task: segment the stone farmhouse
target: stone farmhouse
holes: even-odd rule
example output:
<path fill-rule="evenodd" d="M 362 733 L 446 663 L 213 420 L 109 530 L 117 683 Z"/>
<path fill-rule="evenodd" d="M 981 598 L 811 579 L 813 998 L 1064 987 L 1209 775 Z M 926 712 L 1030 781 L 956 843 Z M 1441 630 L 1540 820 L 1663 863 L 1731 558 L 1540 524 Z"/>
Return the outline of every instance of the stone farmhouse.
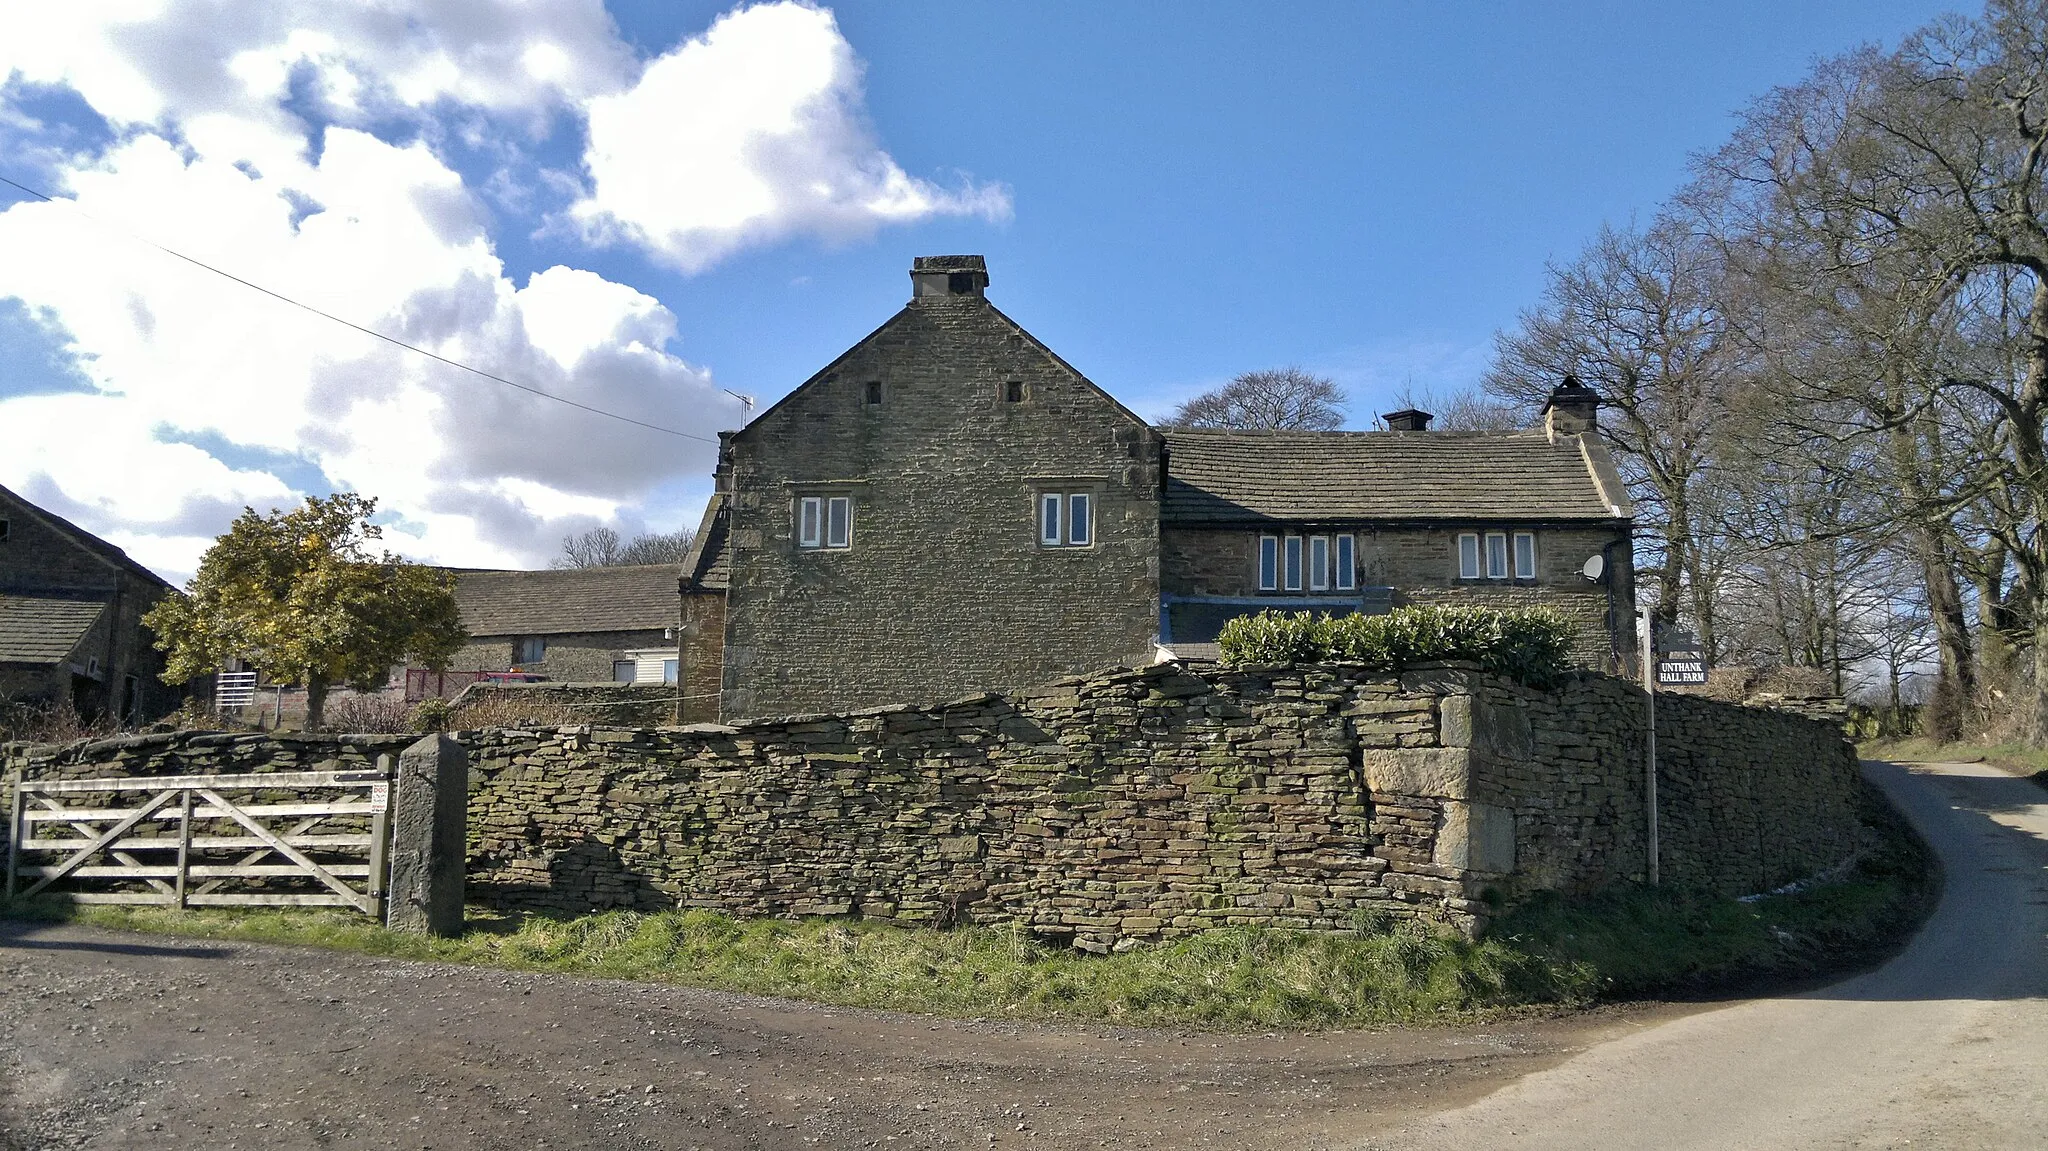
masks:
<path fill-rule="evenodd" d="M 550 680 L 584 683 L 659 683 L 676 681 L 678 615 L 676 569 L 671 563 L 540 571 L 457 571 L 456 598 L 468 641 L 449 665 L 454 669 L 508 670 L 535 674 Z"/>
<path fill-rule="evenodd" d="M 1578 655 L 1589 666 L 1615 666 L 1632 655 L 1632 506 L 1596 431 L 1597 395 L 1568 380 L 1547 403 L 1539 429 L 1505 434 L 1429 432 L 1426 412 L 1392 413 L 1387 432 L 1210 431 L 1152 427 L 991 304 L 981 256 L 939 256 L 914 261 L 911 301 L 897 314 L 739 431 L 723 433 L 712 499 L 682 579 L 685 720 L 835 711 L 1019 688 L 1112 665 L 1210 657 L 1224 621 L 1259 610 L 1383 611 L 1409 603 L 1552 604 L 1581 622 Z"/>
<path fill-rule="evenodd" d="M 117 547 L 0 486 L 0 701 L 68 699 L 80 714 L 93 719 L 110 715 L 131 723 L 151 720 L 175 707 L 184 693 L 160 682 L 161 658 L 140 618 L 171 590 L 168 584 Z"/>

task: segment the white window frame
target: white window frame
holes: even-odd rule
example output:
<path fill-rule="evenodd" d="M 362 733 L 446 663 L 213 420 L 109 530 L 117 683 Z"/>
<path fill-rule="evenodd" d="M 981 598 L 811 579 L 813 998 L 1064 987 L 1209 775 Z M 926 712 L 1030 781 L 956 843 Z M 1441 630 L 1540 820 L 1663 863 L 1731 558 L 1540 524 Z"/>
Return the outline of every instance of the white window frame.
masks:
<path fill-rule="evenodd" d="M 1331 540 L 1326 534 L 1307 537 L 1308 588 L 1312 591 L 1328 591 L 1330 584 Z"/>
<path fill-rule="evenodd" d="M 1342 534 L 1334 537 L 1333 553 L 1334 571 L 1334 588 L 1345 591 L 1355 590 L 1357 586 L 1356 573 L 1355 536 L 1348 534 Z"/>
<path fill-rule="evenodd" d="M 1280 537 L 1276 535 L 1261 535 L 1258 539 L 1257 568 L 1257 584 L 1260 591 L 1270 592 L 1279 590 L 1280 562 Z"/>
<path fill-rule="evenodd" d="M 1303 574 L 1304 554 L 1303 537 L 1296 535 L 1288 535 L 1283 538 L 1283 588 L 1288 591 L 1303 591 Z"/>
<path fill-rule="evenodd" d="M 1513 532 L 1512 543 L 1512 559 L 1514 578 L 1521 580 L 1532 580 L 1536 578 L 1536 561 L 1535 532 Z"/>
<path fill-rule="evenodd" d="M 1486 579 L 1507 579 L 1511 570 L 1508 535 L 1503 532 L 1487 532 L 1485 538 L 1485 551 Z"/>
<path fill-rule="evenodd" d="M 797 502 L 796 543 L 801 550 L 846 550 L 851 547 L 854 511 L 852 497 L 843 495 L 814 495 L 800 497 Z"/>
<path fill-rule="evenodd" d="M 1482 564 L 1482 547 L 1479 533 L 1458 533 L 1457 541 L 1458 578 L 1462 580 L 1476 580 L 1481 578 Z"/>
<path fill-rule="evenodd" d="M 806 496 L 799 499 L 797 534 L 799 547 L 807 549 L 821 548 L 823 540 L 824 497 Z"/>
<path fill-rule="evenodd" d="M 1041 491 L 1037 497 L 1037 535 L 1040 546 L 1045 548 L 1078 549 L 1091 548 L 1095 543 L 1093 490 Z"/>
<path fill-rule="evenodd" d="M 826 498 L 826 508 L 824 548 L 834 550 L 851 549 L 853 529 L 853 504 L 850 496 L 832 496 Z"/>
<path fill-rule="evenodd" d="M 637 681 L 638 660 L 628 659 L 613 659 L 612 664 L 612 683 L 629 684 Z M 625 678 L 620 677 L 621 668 L 627 669 Z"/>

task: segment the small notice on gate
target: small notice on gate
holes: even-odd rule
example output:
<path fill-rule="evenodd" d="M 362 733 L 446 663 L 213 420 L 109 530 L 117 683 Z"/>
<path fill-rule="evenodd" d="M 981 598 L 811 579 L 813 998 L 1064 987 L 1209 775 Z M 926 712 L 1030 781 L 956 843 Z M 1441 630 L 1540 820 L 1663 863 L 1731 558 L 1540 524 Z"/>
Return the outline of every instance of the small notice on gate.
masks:
<path fill-rule="evenodd" d="M 370 784 L 369 796 L 372 813 L 383 813 L 389 809 L 389 782 L 381 781 Z"/>

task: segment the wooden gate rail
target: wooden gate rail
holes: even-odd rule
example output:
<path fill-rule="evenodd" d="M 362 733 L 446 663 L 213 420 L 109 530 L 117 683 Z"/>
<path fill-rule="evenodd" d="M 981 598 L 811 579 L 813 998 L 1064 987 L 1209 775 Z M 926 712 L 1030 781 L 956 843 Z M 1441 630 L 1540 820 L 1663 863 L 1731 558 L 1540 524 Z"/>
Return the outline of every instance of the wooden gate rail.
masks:
<path fill-rule="evenodd" d="M 175 906 L 347 906 L 381 918 L 390 830 L 389 793 L 393 775 L 389 756 L 383 756 L 375 770 L 20 781 L 14 791 L 5 892 L 9 898 L 34 896 L 63 879 L 117 880 L 144 884 L 147 890 L 69 892 L 67 897 L 79 903 L 133 903 Z M 365 790 L 363 798 L 236 804 L 221 793 L 230 790 L 271 792 L 314 789 Z M 324 892 L 222 891 L 231 879 L 312 879 Z M 64 807 L 56 796 L 153 791 L 139 806 Z M 314 830 L 326 819 L 345 816 L 368 817 L 368 832 Z M 251 849 L 231 864 L 193 859 L 194 852 Z M 361 854 L 363 862 L 317 862 L 308 852 Z M 56 863 L 26 864 L 21 857 L 30 852 L 66 853 Z M 176 852 L 171 862 L 145 862 L 140 854 Z M 207 834 L 195 833 L 194 823 L 232 824 Z M 266 826 L 264 820 L 298 818 L 284 830 Z M 113 862 L 89 863 L 97 855 Z M 283 862 L 264 862 L 274 854 Z"/>

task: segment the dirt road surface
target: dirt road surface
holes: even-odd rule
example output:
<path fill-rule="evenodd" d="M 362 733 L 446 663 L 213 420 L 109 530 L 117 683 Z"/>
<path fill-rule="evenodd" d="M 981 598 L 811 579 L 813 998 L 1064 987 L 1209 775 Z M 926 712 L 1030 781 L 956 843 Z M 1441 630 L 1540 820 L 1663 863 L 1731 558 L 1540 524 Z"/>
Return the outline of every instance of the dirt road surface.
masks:
<path fill-rule="evenodd" d="M 2048 1146 L 2048 804 L 2037 786 L 1985 765 L 1867 765 L 1865 771 L 1891 795 L 1941 856 L 1948 880 L 1938 911 L 1907 949 L 1877 971 L 1804 995 L 1754 1001 L 1688 1016 L 1597 1047 L 1465 1107 L 1360 1142 L 1365 1149 L 1568 1148 L 2035 1148 Z"/>
<path fill-rule="evenodd" d="M 638 984 L 384 960 L 308 949 L 229 944 L 21 923 L 0 923 L 0 1149 L 119 1148 L 430 1148 L 436 1150 L 512 1148 L 1326 1148 L 1418 1110 L 1452 1105 L 1658 1016 L 1640 1011 L 1493 1026 L 1343 1034 L 1239 1036 L 939 1020 Z"/>

